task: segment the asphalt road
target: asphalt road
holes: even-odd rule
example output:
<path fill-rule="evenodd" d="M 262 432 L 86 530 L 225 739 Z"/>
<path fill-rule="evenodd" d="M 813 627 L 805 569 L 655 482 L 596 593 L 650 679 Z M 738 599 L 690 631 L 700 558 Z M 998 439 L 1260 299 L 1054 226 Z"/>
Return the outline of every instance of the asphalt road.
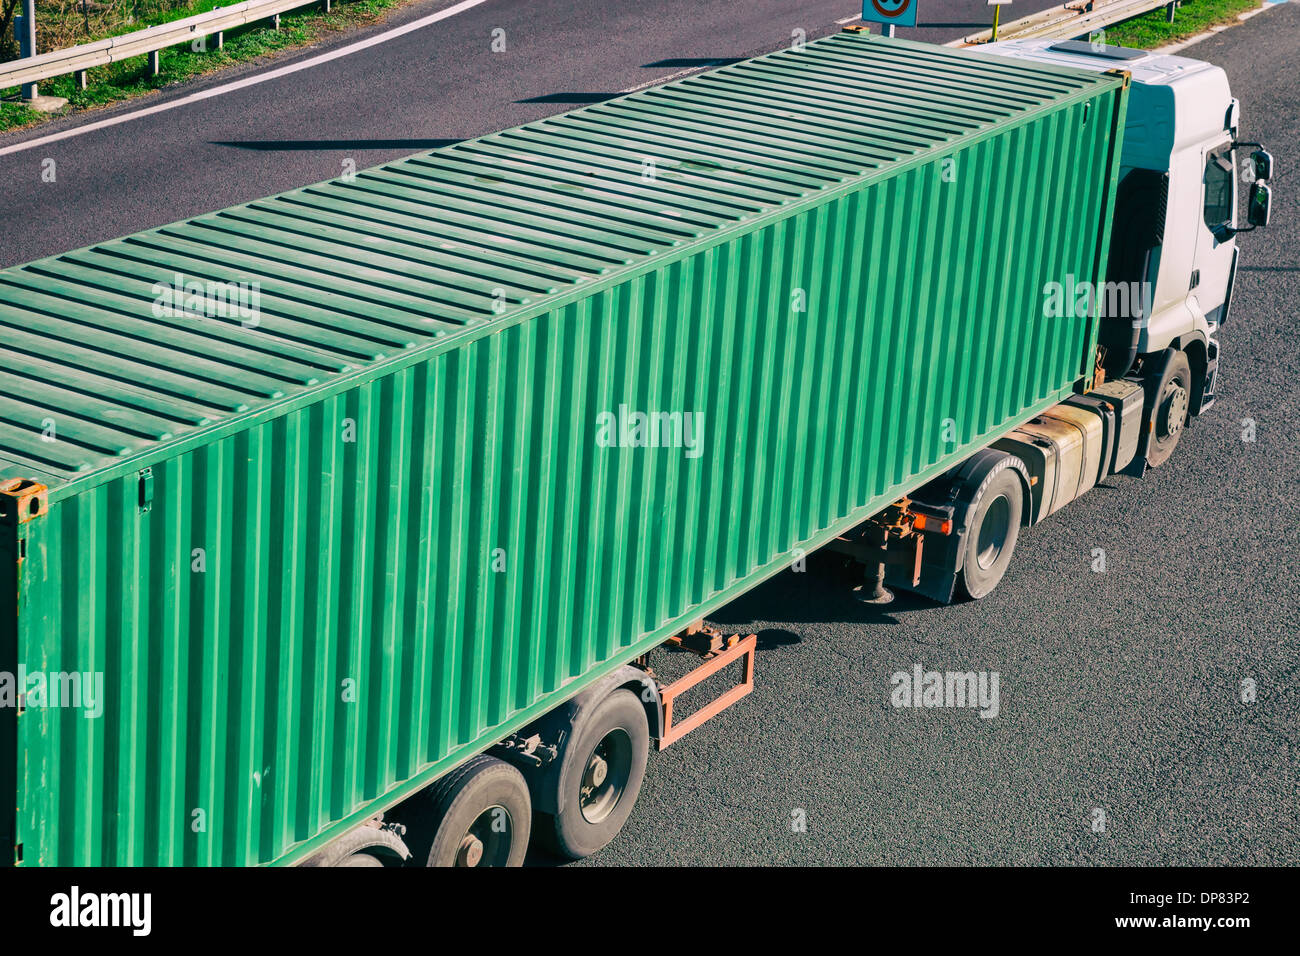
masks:
<path fill-rule="evenodd" d="M 1246 237 L 1233 312 L 1222 333 L 1223 367 L 1219 401 L 1188 432 L 1169 463 L 1141 480 L 1113 479 L 1022 536 L 1008 574 L 996 592 L 978 603 L 944 607 L 904 599 L 880 612 L 857 604 L 834 572 L 783 573 L 716 616 L 721 627 L 760 635 L 756 691 L 748 698 L 652 760 L 641 802 L 624 832 L 590 863 L 607 865 L 692 864 L 1295 864 L 1300 861 L 1300 574 L 1296 476 L 1300 444 L 1300 205 L 1295 168 L 1300 155 L 1300 4 L 1290 2 L 1184 51 L 1225 67 L 1242 106 L 1243 138 L 1263 140 L 1278 156 L 1271 229 Z M 928 669 L 1000 672 L 1001 713 L 983 720 L 970 710 L 898 710 L 889 704 L 890 675 L 918 663 Z M 1240 684 L 1245 677 L 1257 681 L 1257 701 L 1243 704 Z M 1107 571 L 1091 571 L 1093 548 L 1105 549 Z M 1242 441 L 1242 419 L 1255 420 L 1257 441 Z M 1105 812 L 1105 833 L 1091 829 L 1097 808 Z M 807 832 L 794 832 L 796 810 L 803 811 Z"/>
<path fill-rule="evenodd" d="M 514 126 L 717 60 L 755 55 L 787 45 L 797 28 L 812 38 L 840 30 L 836 22 L 861 13 L 861 0 L 491 0 L 446 20 L 319 66 L 79 136 L 0 156 L 0 267 L 9 266 L 337 176 L 348 159 L 361 168 L 465 138 Z M 35 131 L 0 137 L 0 148 L 162 103 L 267 71 L 259 62 L 124 105 L 44 125 Z M 940 43 L 981 29 L 990 21 L 984 0 L 920 0 L 924 29 L 899 31 L 899 35 Z M 451 0 L 431 0 L 406 6 L 376 26 L 272 62 L 280 67 L 391 29 L 452 5 Z M 1015 0 L 1016 16 L 1053 6 L 1060 0 Z M 55 160 L 56 181 L 42 181 L 43 162 Z M 505 51 L 492 52 L 495 29 L 504 31 Z"/>

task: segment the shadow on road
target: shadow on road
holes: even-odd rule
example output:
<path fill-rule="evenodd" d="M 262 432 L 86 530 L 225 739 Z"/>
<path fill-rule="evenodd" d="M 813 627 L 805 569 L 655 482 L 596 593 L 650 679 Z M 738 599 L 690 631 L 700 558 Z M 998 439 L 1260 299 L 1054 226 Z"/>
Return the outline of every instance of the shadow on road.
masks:
<path fill-rule="evenodd" d="M 258 151 L 280 151 L 402 149 L 413 151 L 438 148 L 457 144 L 463 141 L 459 139 L 344 139 L 322 140 L 265 140 L 235 141 L 211 141 L 209 144 Z"/>
<path fill-rule="evenodd" d="M 757 632 L 756 649 L 760 651 L 770 650 L 803 642 L 803 636 L 784 628 L 765 628 Z"/>
<path fill-rule="evenodd" d="M 643 68 L 685 68 L 730 65 L 734 63 L 741 62 L 742 58 L 727 57 L 725 58 L 673 58 L 665 59 L 651 63 L 643 64 Z"/>
<path fill-rule="evenodd" d="M 897 589 L 893 601 L 885 605 L 866 604 L 857 599 L 852 589 L 863 582 L 864 568 L 833 554 L 820 552 L 809 556 L 806 571 L 786 570 L 706 617 L 708 621 L 725 629 L 738 629 L 755 622 L 777 620 L 806 623 L 896 624 L 898 615 L 934 607 L 934 601 Z"/>
<path fill-rule="evenodd" d="M 571 92 L 560 92 L 514 101 L 518 103 L 553 104 L 561 104 L 578 105 L 599 103 L 624 95 L 619 92 L 593 93 Z"/>

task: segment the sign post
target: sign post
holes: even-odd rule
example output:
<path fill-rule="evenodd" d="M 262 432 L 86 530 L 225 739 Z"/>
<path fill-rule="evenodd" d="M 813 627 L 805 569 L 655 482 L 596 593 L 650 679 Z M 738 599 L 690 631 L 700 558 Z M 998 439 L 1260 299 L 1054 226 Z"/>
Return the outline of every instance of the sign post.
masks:
<path fill-rule="evenodd" d="M 994 15 L 991 34 L 991 42 L 997 41 L 1001 5 L 1011 4 L 1011 0 L 986 0 L 988 6 L 994 6 Z"/>
<path fill-rule="evenodd" d="M 895 26 L 915 27 L 917 23 L 917 7 L 920 0 L 863 0 L 862 21 L 884 24 L 886 36 L 893 37 Z"/>

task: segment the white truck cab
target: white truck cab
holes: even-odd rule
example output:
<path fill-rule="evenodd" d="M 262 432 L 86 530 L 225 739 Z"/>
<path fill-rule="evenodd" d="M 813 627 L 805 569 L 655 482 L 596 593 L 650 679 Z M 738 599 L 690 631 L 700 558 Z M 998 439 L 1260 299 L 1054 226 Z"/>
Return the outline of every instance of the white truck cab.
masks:
<path fill-rule="evenodd" d="M 1260 145 L 1236 141 L 1239 109 L 1223 69 L 1202 61 L 1085 41 L 1017 40 L 971 48 L 978 53 L 1101 72 L 1118 70 L 1130 73 L 1130 88 L 1106 282 L 1141 291 L 1132 307 L 1121 314 L 1102 303 L 1101 341 L 1107 378 L 1156 376 L 1154 402 L 1166 406 L 1160 427 L 1174 428 L 1174 440 L 1185 421 L 1211 404 L 1218 361 L 1217 329 L 1227 319 L 1238 255 L 1235 235 L 1267 224 L 1272 157 L 1262 149 L 1240 156 L 1241 147 Z M 1252 186 L 1247 228 L 1237 229 L 1237 175 Z"/>

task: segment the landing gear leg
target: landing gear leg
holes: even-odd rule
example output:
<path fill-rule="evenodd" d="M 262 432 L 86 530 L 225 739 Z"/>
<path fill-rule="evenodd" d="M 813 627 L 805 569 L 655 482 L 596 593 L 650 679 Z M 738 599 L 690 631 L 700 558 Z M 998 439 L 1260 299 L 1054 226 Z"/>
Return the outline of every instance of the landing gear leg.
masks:
<path fill-rule="evenodd" d="M 886 570 L 885 560 L 888 548 L 888 528 L 874 521 L 866 529 L 866 542 L 868 553 L 864 575 L 864 583 L 854 590 L 856 599 L 865 604 L 884 605 L 892 603 L 895 595 L 885 586 Z M 869 559 L 877 549 L 879 560 L 874 561 Z"/>

